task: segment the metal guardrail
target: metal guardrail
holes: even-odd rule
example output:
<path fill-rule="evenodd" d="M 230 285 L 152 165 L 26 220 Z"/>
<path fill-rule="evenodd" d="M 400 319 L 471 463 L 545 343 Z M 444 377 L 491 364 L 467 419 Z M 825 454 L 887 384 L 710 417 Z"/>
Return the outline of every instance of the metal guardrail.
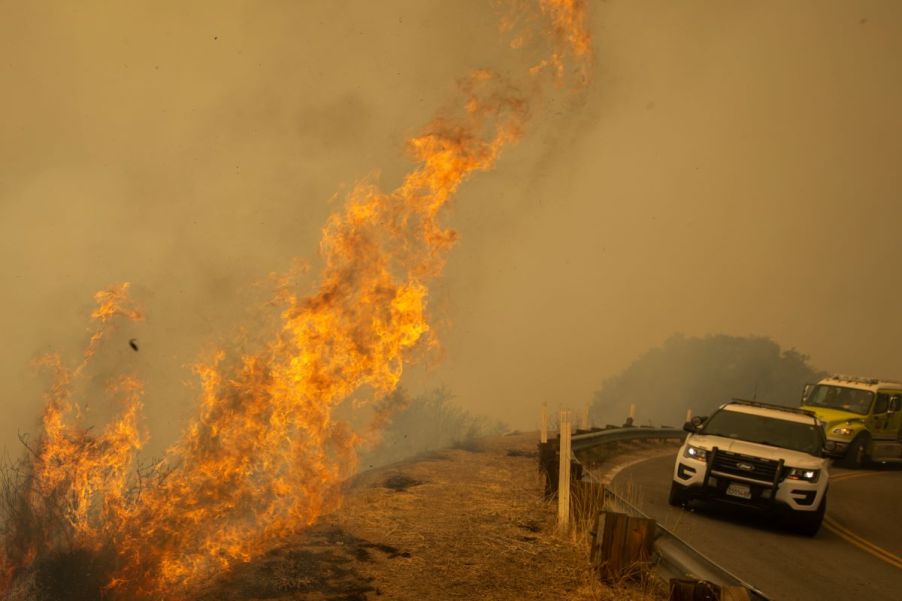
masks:
<path fill-rule="evenodd" d="M 687 433 L 681 429 L 671 428 L 626 427 L 601 430 L 573 435 L 571 439 L 573 451 L 581 450 L 602 444 L 625 441 L 649 439 L 682 439 Z"/>
<path fill-rule="evenodd" d="M 770 601 L 769 596 L 718 564 L 678 537 L 672 532 L 656 521 L 654 547 L 658 560 L 655 566 L 656 574 L 666 582 L 673 578 L 686 578 L 704 580 L 723 586 L 740 586 L 749 590 L 751 598 L 757 601 Z M 609 503 L 620 511 L 639 517 L 649 517 L 634 505 L 607 488 L 604 491 L 606 505 Z"/>
<path fill-rule="evenodd" d="M 749 590 L 751 598 L 757 601 L 771 601 L 768 596 L 704 555 L 656 521 L 654 549 L 658 559 L 655 566 L 655 571 L 659 577 L 666 581 L 672 578 L 686 578 L 704 580 L 723 586 L 741 586 Z M 649 439 L 682 439 L 686 434 L 682 429 L 631 427 L 627 428 L 613 428 L 574 435 L 572 439 L 572 451 L 583 450 L 598 445 L 616 442 Z M 637 507 L 605 486 L 604 492 L 605 502 L 625 513 L 640 517 L 649 517 Z M 573 461 L 579 462 L 574 456 Z"/>

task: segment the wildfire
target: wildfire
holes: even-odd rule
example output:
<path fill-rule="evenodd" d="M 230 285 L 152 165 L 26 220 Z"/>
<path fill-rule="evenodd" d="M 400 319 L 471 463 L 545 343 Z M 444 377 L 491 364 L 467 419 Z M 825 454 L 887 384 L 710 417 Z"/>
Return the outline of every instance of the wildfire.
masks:
<path fill-rule="evenodd" d="M 109 389 L 123 406 L 120 415 L 99 432 L 84 427 L 73 394 L 89 360 L 116 322 L 114 318 L 141 319 L 123 284 L 98 293 L 92 318 L 98 325 L 80 364 L 70 371 L 57 356 L 43 362 L 54 374 L 43 419 L 43 431 L 27 463 L 8 484 L 5 505 L 8 518 L 0 561 L 0 593 L 11 591 L 34 574 L 42 561 L 89 551 L 101 564 L 102 590 L 112 599 L 182 599 L 196 584 L 237 562 L 248 560 L 278 540 L 310 524 L 325 511 L 338 507 L 337 485 L 354 469 L 355 450 L 362 438 L 332 414 L 337 405 L 352 397 L 383 398 L 397 387 L 404 366 L 422 346 L 434 343 L 427 316 L 428 283 L 440 274 L 457 234 L 439 223 L 440 214 L 461 183 L 475 172 L 492 169 L 503 148 L 521 136 L 529 114 L 529 100 L 514 85 L 488 70 L 478 70 L 460 84 L 466 99 L 458 113 L 437 118 L 407 143 L 416 166 L 393 191 L 383 192 L 370 182 L 353 188 L 342 211 L 332 215 L 324 228 L 320 250 L 324 265 L 315 293 L 304 297 L 283 288 L 276 295 L 282 309 L 280 332 L 257 352 L 235 358 L 222 351 L 196 369 L 202 387 L 198 414 L 159 464 L 145 469 L 133 463 L 144 438 L 139 428 L 141 385 L 135 378 L 121 377 Z M 565 77 L 564 60 L 575 59 L 577 72 L 584 75 L 591 52 L 583 0 L 539 0 L 555 42 L 550 57 L 529 72 L 534 79 L 549 66 L 555 78 Z"/>

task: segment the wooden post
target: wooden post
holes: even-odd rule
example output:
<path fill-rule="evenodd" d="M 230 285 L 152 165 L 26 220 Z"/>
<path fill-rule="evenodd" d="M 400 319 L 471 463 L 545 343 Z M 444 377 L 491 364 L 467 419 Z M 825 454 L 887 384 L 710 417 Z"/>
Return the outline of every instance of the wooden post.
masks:
<path fill-rule="evenodd" d="M 590 427 L 589 422 L 589 402 L 587 401 L 584 405 L 582 414 L 581 418 L 580 429 L 583 430 L 589 430 Z"/>
<path fill-rule="evenodd" d="M 546 500 L 550 500 L 554 498 L 557 492 L 558 484 L 558 470 L 559 472 L 557 444 L 551 442 L 547 442 L 538 444 L 539 452 L 539 466 L 540 472 L 544 475 L 545 485 L 544 496 Z"/>
<path fill-rule="evenodd" d="M 638 575 L 651 560 L 655 529 L 654 519 L 634 517 L 617 512 L 603 511 L 599 516 L 596 528 L 596 537 L 591 556 L 593 562 L 598 568 L 602 579 L 611 582 L 616 582 L 625 577 Z"/>
<path fill-rule="evenodd" d="M 719 587 L 709 582 L 705 581 L 678 579 L 671 579 L 669 601 L 719 601 Z"/>
<path fill-rule="evenodd" d="M 636 413 L 636 405 L 632 402 L 629 407 L 629 418 L 630 418 L 634 421 L 635 421 Z"/>
<path fill-rule="evenodd" d="M 691 409 L 687 409 L 685 422 L 687 422 L 691 421 L 692 417 L 692 409 L 690 408 Z"/>
<path fill-rule="evenodd" d="M 558 495 L 558 525 L 560 532 L 569 530 L 570 506 L 571 435 L 570 412 L 563 409 L 560 413 L 560 439 L 559 462 Z"/>
<path fill-rule="evenodd" d="M 547 402 L 543 402 L 542 405 L 541 417 L 540 438 L 540 443 L 548 443 L 548 421 L 547 406 Z"/>
<path fill-rule="evenodd" d="M 750 601 L 751 597 L 748 589 L 740 586 L 721 586 L 708 581 L 672 578 L 670 582 L 670 590 L 669 601 Z"/>

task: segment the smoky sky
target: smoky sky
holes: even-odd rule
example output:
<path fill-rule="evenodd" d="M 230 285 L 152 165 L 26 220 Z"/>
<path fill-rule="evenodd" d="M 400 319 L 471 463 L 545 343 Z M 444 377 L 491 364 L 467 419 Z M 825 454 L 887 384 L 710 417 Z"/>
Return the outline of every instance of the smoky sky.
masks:
<path fill-rule="evenodd" d="M 808 354 L 820 369 L 902 377 L 897 273 L 902 253 L 899 158 L 902 154 L 902 8 L 895 2 L 797 1 L 776 3 L 610 0 L 589 2 L 596 58 L 589 87 L 582 91 L 546 89 L 522 141 L 504 155 L 493 172 L 478 174 L 462 186 L 444 220 L 461 235 L 429 303 L 444 350 L 408 371 L 403 383 L 414 391 L 445 385 L 464 407 L 522 428 L 534 426 L 541 402 L 580 407 L 607 378 L 674 333 L 766 336 Z M 192 409 L 192 364 L 205 349 L 227 342 L 265 301 L 267 274 L 286 271 L 295 256 L 315 263 L 321 227 L 350 185 L 372 176 L 391 189 L 409 166 L 403 141 L 455 98 L 455 81 L 480 66 L 515 75 L 529 65 L 498 33 L 498 14 L 487 1 L 329 1 L 305 2 L 0 3 L 0 285 L 2 443 L 33 427 L 40 410 L 42 384 L 28 365 L 33 356 L 54 349 L 72 356 L 85 341 L 92 293 L 113 282 L 130 281 L 149 318 L 126 329 L 105 360 L 110 370 L 135 370 L 146 380 L 145 412 L 151 432 L 175 431 Z M 137 354 L 126 345 L 135 336 L 141 345 Z"/>

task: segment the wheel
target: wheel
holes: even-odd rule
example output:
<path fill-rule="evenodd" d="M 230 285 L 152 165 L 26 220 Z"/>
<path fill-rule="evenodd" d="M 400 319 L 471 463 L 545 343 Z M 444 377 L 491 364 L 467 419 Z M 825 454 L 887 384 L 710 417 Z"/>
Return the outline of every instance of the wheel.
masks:
<path fill-rule="evenodd" d="M 678 507 L 685 505 L 688 501 L 688 496 L 685 491 L 683 486 L 680 485 L 675 482 L 672 482 L 670 491 L 668 501 L 671 506 Z"/>
<path fill-rule="evenodd" d="M 799 512 L 795 517 L 795 525 L 797 530 L 802 534 L 812 537 L 816 535 L 820 528 L 825 514 L 827 502 L 826 492 L 817 510 L 810 512 Z"/>
<path fill-rule="evenodd" d="M 867 464 L 869 459 L 867 455 L 867 447 L 869 440 L 868 434 L 861 434 L 853 440 L 841 462 L 842 467 L 855 468 L 860 468 Z"/>

